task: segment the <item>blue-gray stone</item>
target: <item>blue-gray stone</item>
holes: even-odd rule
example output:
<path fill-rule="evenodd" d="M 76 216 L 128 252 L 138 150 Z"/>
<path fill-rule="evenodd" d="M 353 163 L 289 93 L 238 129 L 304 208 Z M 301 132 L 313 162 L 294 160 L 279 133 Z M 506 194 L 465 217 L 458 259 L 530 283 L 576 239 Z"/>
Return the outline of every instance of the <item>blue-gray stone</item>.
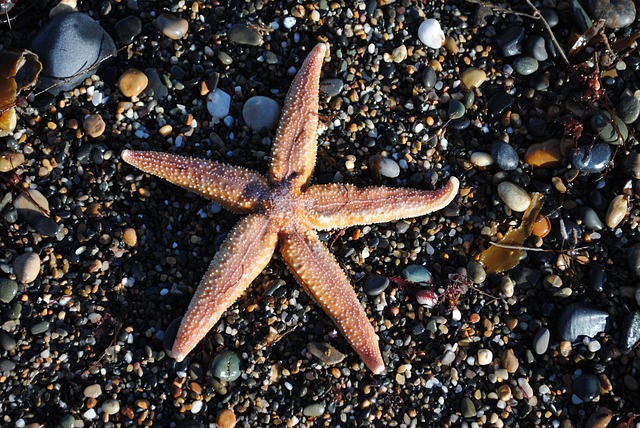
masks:
<path fill-rule="evenodd" d="M 448 107 L 448 115 L 449 119 L 458 119 L 463 117 L 465 113 L 466 109 L 463 103 L 454 99 L 450 99 Z"/>
<path fill-rule="evenodd" d="M 245 123 L 253 130 L 259 132 L 273 129 L 277 126 L 281 110 L 279 104 L 273 99 L 263 96 L 253 96 L 246 101 L 243 107 L 242 113 Z"/>
<path fill-rule="evenodd" d="M 240 376 L 240 359 L 236 352 L 228 350 L 224 350 L 217 355 L 212 362 L 210 370 L 211 374 L 221 380 L 226 381 L 236 381 Z"/>
<path fill-rule="evenodd" d="M 433 283 L 433 277 L 431 273 L 425 267 L 418 265 L 412 264 L 405 267 L 402 273 L 406 280 L 413 283 L 424 284 L 428 285 Z"/>
<path fill-rule="evenodd" d="M 379 157 L 379 174 L 384 177 L 391 178 L 397 178 L 400 174 L 400 168 L 397 162 L 391 158 L 385 157 Z"/>
<path fill-rule="evenodd" d="M 530 36 L 527 40 L 527 51 L 529 55 L 538 61 L 544 61 L 548 59 L 548 54 L 546 48 L 546 40 L 540 35 L 535 34 Z"/>
<path fill-rule="evenodd" d="M 365 281 L 364 287 L 364 291 L 371 296 L 376 296 L 382 293 L 388 286 L 390 282 L 388 277 L 381 275 L 375 274 L 368 277 Z"/>
<path fill-rule="evenodd" d="M 591 230 L 598 231 L 602 230 L 604 228 L 604 224 L 594 209 L 588 206 L 586 206 L 581 209 L 581 218 L 585 227 Z"/>
<path fill-rule="evenodd" d="M 509 171 L 514 170 L 517 168 L 519 160 L 518 156 L 514 148 L 509 144 L 503 141 L 499 140 L 492 143 L 491 148 L 491 155 L 494 159 L 496 163 L 502 170 Z"/>
<path fill-rule="evenodd" d="M 0 278 L 0 302 L 5 303 L 10 303 L 16 295 L 18 290 L 18 286 L 17 282 L 7 278 Z"/>
<path fill-rule="evenodd" d="M 340 94 L 343 88 L 344 84 L 342 80 L 337 78 L 324 79 L 324 80 L 320 82 L 320 91 L 327 95 L 332 96 L 330 97 L 336 96 Z"/>
<path fill-rule="evenodd" d="M 590 150 L 588 146 L 583 146 L 572 152 L 570 159 L 572 163 L 579 171 L 587 173 L 598 173 L 603 171 L 609 163 L 611 156 L 611 150 L 609 145 L 604 143 L 597 143 L 592 146 Z"/>
<path fill-rule="evenodd" d="M 626 124 L 630 124 L 636 121 L 640 115 L 640 97 L 636 97 L 631 95 L 626 95 L 621 97 L 617 107 L 617 112 L 622 121 L 626 123 Z"/>
<path fill-rule="evenodd" d="M 149 93 L 152 91 L 153 98 L 157 100 L 164 100 L 168 95 L 168 89 L 163 82 L 158 70 L 154 68 L 148 68 L 143 71 L 148 78 L 148 86 L 144 93 Z"/>
<path fill-rule="evenodd" d="M 568 305 L 564 308 L 557 321 L 557 327 L 559 336 L 564 340 L 573 342 L 584 335 L 591 338 L 606 330 L 609 317 L 607 312 L 583 303 L 573 303 Z"/>
<path fill-rule="evenodd" d="M 55 95 L 62 91 L 67 91 L 74 88 L 85 79 L 95 72 L 95 68 L 99 66 L 101 62 L 116 53 L 116 49 L 113 39 L 97 22 L 84 13 L 74 12 L 57 15 L 35 35 L 30 48 L 39 56 L 43 66 L 38 87 L 43 88 L 51 87 L 48 91 Z"/>
<path fill-rule="evenodd" d="M 528 56 L 523 55 L 516 58 L 513 62 L 513 66 L 516 72 L 524 76 L 530 75 L 537 71 L 539 66 L 538 62 L 535 58 Z"/>
<path fill-rule="evenodd" d="M 499 33 L 496 38 L 495 41 L 503 56 L 506 57 L 514 56 L 522 53 L 522 47 L 525 35 L 525 28 L 520 25 L 510 27 L 505 31 Z"/>
<path fill-rule="evenodd" d="M 142 24 L 140 18 L 134 15 L 130 15 L 122 19 L 115 24 L 116 39 L 122 44 L 125 45 L 132 43 L 136 36 L 138 36 L 142 31 Z"/>

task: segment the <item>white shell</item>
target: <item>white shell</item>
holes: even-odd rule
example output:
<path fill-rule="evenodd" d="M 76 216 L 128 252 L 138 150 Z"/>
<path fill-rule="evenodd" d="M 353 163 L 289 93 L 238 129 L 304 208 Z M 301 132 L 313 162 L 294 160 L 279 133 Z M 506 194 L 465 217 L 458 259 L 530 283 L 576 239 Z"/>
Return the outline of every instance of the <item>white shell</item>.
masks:
<path fill-rule="evenodd" d="M 440 25 L 439 21 L 432 18 L 428 19 L 421 24 L 418 30 L 418 36 L 421 42 L 428 47 L 433 49 L 437 49 L 441 48 L 444 43 L 445 39 L 444 33 Z"/>

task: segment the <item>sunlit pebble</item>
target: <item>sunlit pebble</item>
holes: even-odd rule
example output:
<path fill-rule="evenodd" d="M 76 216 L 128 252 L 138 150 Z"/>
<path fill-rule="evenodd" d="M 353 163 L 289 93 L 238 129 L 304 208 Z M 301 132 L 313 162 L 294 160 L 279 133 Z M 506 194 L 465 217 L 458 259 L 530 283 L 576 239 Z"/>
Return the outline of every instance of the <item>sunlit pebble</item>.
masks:
<path fill-rule="evenodd" d="M 291 16 L 288 16 L 284 18 L 283 23 L 284 27 L 288 29 L 292 28 L 296 23 L 296 18 L 295 18 Z"/>
<path fill-rule="evenodd" d="M 439 22 L 432 18 L 428 19 L 421 24 L 418 30 L 418 37 L 422 43 L 428 47 L 433 49 L 437 49 L 441 48 L 444 43 L 445 39 L 444 33 Z"/>

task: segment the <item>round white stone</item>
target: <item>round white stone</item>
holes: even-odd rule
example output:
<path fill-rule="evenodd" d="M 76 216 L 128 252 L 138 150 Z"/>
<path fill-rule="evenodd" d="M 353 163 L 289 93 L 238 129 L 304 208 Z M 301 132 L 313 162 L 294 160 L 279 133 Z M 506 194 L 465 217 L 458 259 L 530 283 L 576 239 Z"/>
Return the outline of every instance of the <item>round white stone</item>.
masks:
<path fill-rule="evenodd" d="M 478 351 L 477 358 L 477 363 L 482 366 L 484 365 L 488 365 L 493 359 L 493 355 L 491 350 L 487 349 L 481 349 Z"/>
<path fill-rule="evenodd" d="M 418 30 L 418 37 L 422 43 L 428 47 L 433 49 L 437 49 L 441 48 L 444 43 L 445 39 L 444 33 L 438 21 L 432 18 L 428 19 L 421 24 Z"/>

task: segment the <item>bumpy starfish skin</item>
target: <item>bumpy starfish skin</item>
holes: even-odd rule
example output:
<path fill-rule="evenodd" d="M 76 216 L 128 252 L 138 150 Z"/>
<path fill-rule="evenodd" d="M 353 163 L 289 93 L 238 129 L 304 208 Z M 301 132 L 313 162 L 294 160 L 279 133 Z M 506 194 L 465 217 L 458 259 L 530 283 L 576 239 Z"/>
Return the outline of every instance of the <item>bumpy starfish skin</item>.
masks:
<path fill-rule="evenodd" d="M 211 263 L 194 296 L 179 329 L 172 351 L 176 360 L 182 361 L 215 324 L 226 310 L 244 291 L 268 263 L 279 242 L 283 259 L 297 280 L 331 318 L 368 367 L 377 374 L 385 370 L 377 337 L 346 275 L 335 259 L 319 239 L 315 231 L 348 227 L 354 225 L 393 221 L 409 217 L 421 216 L 444 207 L 453 200 L 458 191 L 459 181 L 453 176 L 442 189 L 435 191 L 373 187 L 361 189 L 351 185 L 336 184 L 307 186 L 315 165 L 317 135 L 319 78 L 327 47 L 319 43 L 310 53 L 295 78 L 285 100 L 282 117 L 273 144 L 268 180 L 248 170 L 215 162 L 156 152 L 122 151 L 122 159 L 134 166 L 208 198 L 233 211 L 248 214 L 233 229 Z"/>

